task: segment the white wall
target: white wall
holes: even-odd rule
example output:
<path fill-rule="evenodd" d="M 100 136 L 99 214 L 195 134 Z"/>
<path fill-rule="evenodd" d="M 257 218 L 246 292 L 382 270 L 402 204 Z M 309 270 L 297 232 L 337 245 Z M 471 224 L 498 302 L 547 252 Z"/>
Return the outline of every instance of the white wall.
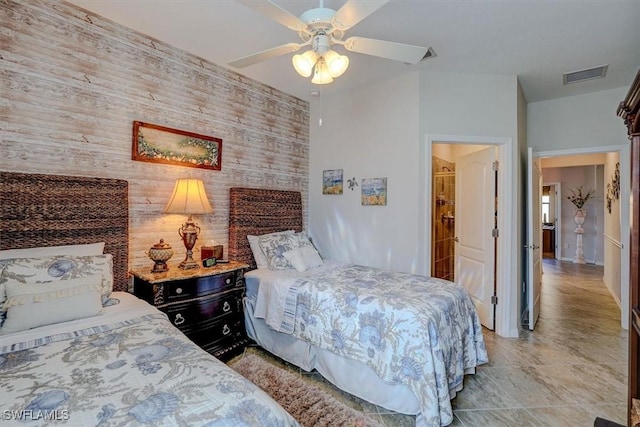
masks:
<path fill-rule="evenodd" d="M 627 88 L 618 88 L 605 91 L 601 91 L 587 94 L 532 103 L 528 104 L 528 144 L 532 147 L 534 152 L 619 145 L 626 142 L 626 130 L 622 121 L 616 114 L 616 110 L 619 103 L 626 96 Z"/>
<path fill-rule="evenodd" d="M 454 162 L 456 157 L 453 152 L 453 149 L 456 148 L 456 145 L 448 144 L 432 144 L 432 156 L 442 159 L 447 161 Z"/>
<path fill-rule="evenodd" d="M 418 77 L 417 73 L 412 73 L 338 96 L 329 97 L 317 101 L 311 105 L 309 200 L 310 198 L 310 231 L 323 256 L 351 262 L 403 271 L 424 273 L 427 266 L 421 265 L 417 256 L 418 200 Z M 361 206 L 361 179 L 387 177 L 388 206 Z M 344 195 L 323 195 L 321 187 L 322 173 L 326 169 L 343 169 L 345 182 Z M 354 191 L 348 189 L 346 179 L 357 178 L 358 186 Z M 320 116 L 324 122 L 318 126 Z"/>
<path fill-rule="evenodd" d="M 611 213 L 606 207 L 606 197 L 605 200 L 604 225 L 604 267 L 603 281 L 618 304 L 621 305 L 621 273 L 620 269 L 621 261 L 621 234 L 620 225 L 621 221 L 620 200 L 613 197 L 611 205 Z M 604 194 L 607 195 L 607 184 L 611 184 L 615 169 L 616 163 L 620 162 L 620 153 L 606 153 L 606 162 L 604 166 Z"/>
<path fill-rule="evenodd" d="M 508 136 L 516 138 L 516 101 L 517 81 L 515 76 L 462 74 L 448 73 L 431 73 L 423 72 L 420 77 L 421 129 L 422 134 L 436 134 L 503 137 Z"/>

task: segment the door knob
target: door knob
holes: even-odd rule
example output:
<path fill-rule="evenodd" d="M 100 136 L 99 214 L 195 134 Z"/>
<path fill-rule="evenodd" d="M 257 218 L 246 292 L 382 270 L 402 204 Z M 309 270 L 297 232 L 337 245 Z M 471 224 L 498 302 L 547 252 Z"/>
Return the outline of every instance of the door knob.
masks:
<path fill-rule="evenodd" d="M 454 237 L 454 239 L 452 239 L 456 242 L 460 242 L 459 241 L 458 237 Z"/>

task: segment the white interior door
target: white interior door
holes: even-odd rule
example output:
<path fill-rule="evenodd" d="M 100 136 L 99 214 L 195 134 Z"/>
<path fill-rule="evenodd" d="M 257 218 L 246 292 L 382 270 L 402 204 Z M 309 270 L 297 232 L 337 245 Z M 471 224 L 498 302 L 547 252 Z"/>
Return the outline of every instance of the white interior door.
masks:
<path fill-rule="evenodd" d="M 456 236 L 455 263 L 455 281 L 466 288 L 474 302 L 482 324 L 489 329 L 494 330 L 495 319 L 492 298 L 494 294 L 495 262 L 495 240 L 492 234 L 494 227 L 496 205 L 495 200 L 495 174 L 492 167 L 496 156 L 496 147 L 491 147 L 456 158 L 455 232 Z"/>
<path fill-rule="evenodd" d="M 542 175 L 538 158 L 533 158 L 532 148 L 528 148 L 528 189 L 527 193 L 528 199 L 528 223 L 527 242 L 526 246 L 527 250 L 527 284 L 528 306 L 529 317 L 528 321 L 530 330 L 533 330 L 538 319 L 540 311 L 540 296 L 541 292 L 542 260 L 541 240 L 542 232 L 542 222 L 540 216 L 542 181 Z"/>

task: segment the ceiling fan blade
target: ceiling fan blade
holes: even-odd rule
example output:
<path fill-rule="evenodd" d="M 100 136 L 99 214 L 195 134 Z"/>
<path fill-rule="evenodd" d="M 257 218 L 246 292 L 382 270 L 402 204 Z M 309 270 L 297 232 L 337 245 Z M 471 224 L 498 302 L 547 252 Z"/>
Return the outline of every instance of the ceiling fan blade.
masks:
<path fill-rule="evenodd" d="M 332 20 L 332 25 L 339 30 L 344 31 L 352 27 L 388 2 L 390 0 L 369 0 L 365 1 L 361 0 L 349 0 L 338 10 Z"/>
<path fill-rule="evenodd" d="M 306 29 L 307 25 L 295 15 L 268 0 L 236 0 L 240 3 L 254 10 L 267 16 L 281 24 L 295 31 L 301 31 Z"/>
<path fill-rule="evenodd" d="M 230 62 L 228 64 L 235 68 L 243 68 L 270 59 L 289 53 L 295 52 L 300 49 L 302 45 L 297 43 L 290 43 L 262 51 Z"/>
<path fill-rule="evenodd" d="M 407 63 L 412 64 L 420 62 L 428 52 L 429 48 L 381 40 L 359 37 L 351 37 L 344 41 L 344 48 L 351 51 Z"/>

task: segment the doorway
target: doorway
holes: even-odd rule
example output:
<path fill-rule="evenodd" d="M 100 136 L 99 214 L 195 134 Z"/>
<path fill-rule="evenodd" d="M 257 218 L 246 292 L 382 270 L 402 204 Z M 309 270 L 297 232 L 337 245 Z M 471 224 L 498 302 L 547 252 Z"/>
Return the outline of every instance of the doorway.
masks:
<path fill-rule="evenodd" d="M 561 191 L 560 187 L 561 182 L 544 183 L 544 172 L 543 174 L 543 182 L 541 198 L 541 205 L 542 231 L 543 236 L 542 241 L 542 249 L 543 259 L 556 259 L 558 255 L 558 249 L 561 244 L 558 240 L 562 235 L 557 230 L 561 230 L 561 226 L 559 210 L 562 201 L 560 197 Z"/>
<path fill-rule="evenodd" d="M 543 189 L 547 185 L 552 196 L 555 188 L 556 213 L 555 232 L 556 245 L 555 259 L 577 263 L 577 245 L 576 225 L 573 213 L 575 207 L 566 199 L 572 190 L 584 184 L 584 190 L 596 189 L 595 197 L 589 204 L 585 223 L 584 248 L 580 245 L 587 263 L 604 265 L 604 285 L 619 305 L 621 313 L 620 323 L 624 329 L 628 329 L 629 267 L 629 171 L 628 164 L 619 160 L 629 157 L 629 146 L 620 146 L 578 150 L 569 150 L 534 153 L 542 161 L 543 179 Z M 611 182 L 619 183 L 619 197 L 609 202 L 608 192 Z"/>
<path fill-rule="evenodd" d="M 496 259 L 514 261 L 502 263 L 496 274 L 495 332 L 500 336 L 513 338 L 519 336 L 519 317 L 522 293 L 520 287 L 513 285 L 521 283 L 521 259 L 513 255 L 519 253 L 522 242 L 519 228 L 523 224 L 516 219 L 521 201 L 517 198 L 520 180 L 516 175 L 518 154 L 515 148 L 511 137 L 448 135 L 427 134 L 421 147 L 420 163 L 419 214 L 421 228 L 419 231 L 424 238 L 420 239 L 419 253 L 425 267 L 425 273 L 429 274 L 433 255 L 432 246 L 432 205 L 433 201 L 432 186 L 432 149 L 434 144 L 453 145 L 481 145 L 495 147 L 499 163 L 497 208 L 499 237 L 496 242 L 497 251 Z"/>
<path fill-rule="evenodd" d="M 432 149 L 432 214 L 431 218 L 433 254 L 431 276 L 450 280 L 466 288 L 476 307 L 482 325 L 491 330 L 495 329 L 496 279 L 497 267 L 496 247 L 498 214 L 497 207 L 498 173 L 497 150 L 495 146 L 479 144 L 433 144 Z"/>

